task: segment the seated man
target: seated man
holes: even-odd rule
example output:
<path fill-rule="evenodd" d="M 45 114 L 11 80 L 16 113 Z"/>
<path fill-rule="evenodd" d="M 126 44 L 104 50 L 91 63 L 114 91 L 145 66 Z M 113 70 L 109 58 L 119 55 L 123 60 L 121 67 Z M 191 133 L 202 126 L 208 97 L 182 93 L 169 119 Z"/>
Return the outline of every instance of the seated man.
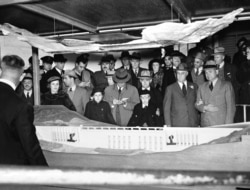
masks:
<path fill-rule="evenodd" d="M 134 108 L 133 113 L 129 121 L 128 126 L 139 126 L 148 127 L 162 126 L 162 124 L 159 124 L 159 111 L 157 111 L 157 107 L 155 105 L 151 100 L 150 92 L 147 90 L 141 90 L 140 93 L 140 98 L 141 102 L 137 104 Z"/>

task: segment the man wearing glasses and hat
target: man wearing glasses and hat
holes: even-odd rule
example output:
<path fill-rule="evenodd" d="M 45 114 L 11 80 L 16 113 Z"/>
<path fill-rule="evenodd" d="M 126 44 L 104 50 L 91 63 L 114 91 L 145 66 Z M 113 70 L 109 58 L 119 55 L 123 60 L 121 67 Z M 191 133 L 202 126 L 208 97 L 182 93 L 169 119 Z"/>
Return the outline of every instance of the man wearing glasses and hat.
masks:
<path fill-rule="evenodd" d="M 188 69 L 186 64 L 180 64 L 176 69 L 177 78 L 177 82 L 173 83 L 173 84 L 167 87 L 165 95 L 163 102 L 165 123 L 167 127 L 197 127 L 199 124 L 198 112 L 195 107 L 195 105 L 197 90 L 198 86 L 196 84 L 189 82 L 186 80 L 188 73 Z"/>
<path fill-rule="evenodd" d="M 217 65 L 219 70 L 218 77 L 219 78 L 222 80 L 229 81 L 232 83 L 235 95 L 235 101 L 238 102 L 238 93 L 240 86 L 238 81 L 236 77 L 237 69 L 235 66 L 228 62 L 227 62 L 225 58 L 226 58 L 225 49 L 224 47 L 218 47 L 214 49 L 214 60 Z"/>
<path fill-rule="evenodd" d="M 197 52 L 194 58 L 194 67 L 191 71 L 191 73 L 192 81 L 198 85 L 198 86 L 202 84 L 206 81 L 205 75 L 203 71 L 203 67 L 205 59 L 206 58 L 204 53 L 200 52 Z"/>
<path fill-rule="evenodd" d="M 130 75 L 126 69 L 120 68 L 115 73 L 113 77 L 115 84 L 108 86 L 105 90 L 104 96 L 104 100 L 108 102 L 111 106 L 112 114 L 118 126 L 127 126 L 128 123 L 133 111 L 135 105 L 140 102 L 138 93 L 137 89 L 133 86 L 127 83 L 130 79 Z"/>
<path fill-rule="evenodd" d="M 132 85 L 136 87 L 138 89 L 140 85 L 140 83 L 138 77 L 139 73 L 143 71 L 144 70 L 145 70 L 144 68 L 140 67 L 141 56 L 140 53 L 134 52 L 133 52 L 130 58 L 131 58 L 131 64 L 132 68 L 131 73 Z"/>
<path fill-rule="evenodd" d="M 235 102 L 234 91 L 231 83 L 225 80 L 221 80 L 218 76 L 219 72 L 218 67 L 214 60 L 208 60 L 204 68 L 206 77 L 208 81 L 204 83 L 199 87 L 197 95 L 197 100 L 195 104 L 197 109 L 201 112 L 201 127 L 204 127 L 217 125 L 228 124 L 233 123 L 235 111 Z"/>
<path fill-rule="evenodd" d="M 43 94 L 44 93 L 48 90 L 47 87 L 47 81 L 46 74 L 49 73 L 47 72 L 51 70 L 53 62 L 53 57 L 49 56 L 45 56 L 41 58 L 43 65 L 43 72 L 41 76 L 40 85 L 40 90 Z"/>
<path fill-rule="evenodd" d="M 107 56 L 103 56 L 105 57 L 102 57 L 100 62 L 99 65 L 101 66 L 101 70 L 94 73 L 94 77 L 93 84 L 95 88 L 99 88 L 103 90 L 108 86 L 108 82 L 106 76 L 107 73 L 109 69 L 110 61 L 108 57 Z"/>

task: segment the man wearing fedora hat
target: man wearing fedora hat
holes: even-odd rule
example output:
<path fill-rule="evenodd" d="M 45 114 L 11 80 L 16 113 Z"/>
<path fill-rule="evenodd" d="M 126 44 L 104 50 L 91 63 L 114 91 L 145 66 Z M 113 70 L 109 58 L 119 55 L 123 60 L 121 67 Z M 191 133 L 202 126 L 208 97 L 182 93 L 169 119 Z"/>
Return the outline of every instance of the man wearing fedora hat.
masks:
<path fill-rule="evenodd" d="M 21 98 L 27 102 L 29 104 L 33 106 L 34 105 L 34 101 L 33 84 L 33 78 L 31 74 L 30 73 L 26 73 L 26 74 L 23 79 L 22 82 L 22 87 L 23 87 L 20 93 Z M 18 91 L 17 93 L 19 93 Z"/>
<path fill-rule="evenodd" d="M 214 60 L 208 60 L 204 67 L 206 77 L 208 81 L 204 83 L 199 87 L 197 95 L 197 99 L 195 104 L 197 109 L 201 112 L 201 127 L 233 123 L 235 111 L 235 104 L 234 91 L 231 83 L 225 80 L 221 80 L 218 76 L 219 72 L 218 67 Z"/>
<path fill-rule="evenodd" d="M 36 135 L 36 129 L 33 124 L 34 118 L 34 110 L 32 106 L 20 98 L 15 91 L 16 88 L 20 81 L 20 78 L 23 72 L 24 62 L 19 56 L 15 55 L 7 55 L 2 58 L 1 65 L 2 72 L 0 78 L 0 135 L 0 149 L 1 153 L 0 160 L 0 164 L 9 165 L 42 165 L 47 166 L 47 163 L 43 153 Z"/>
<path fill-rule="evenodd" d="M 89 94 L 86 89 L 80 87 L 76 85 L 77 76 L 75 72 L 72 70 L 66 70 L 63 76 L 63 80 L 65 85 L 67 88 L 67 93 L 69 96 L 75 107 L 77 112 L 82 115 L 84 115 L 86 105 L 89 100 Z"/>
<path fill-rule="evenodd" d="M 139 90 L 138 88 L 139 95 L 141 91 L 147 90 L 150 94 L 150 102 L 155 105 L 158 117 L 158 120 L 162 120 L 161 121 L 161 122 L 159 121 L 158 124 L 161 124 L 157 126 L 163 126 L 164 122 L 163 121 L 163 108 L 162 103 L 163 105 L 163 100 L 161 92 L 157 89 L 153 87 L 152 82 L 152 72 L 151 72 L 148 70 L 142 70 L 138 76 L 139 80 L 141 84 Z"/>
<path fill-rule="evenodd" d="M 126 69 L 129 73 L 131 76 L 132 70 L 132 68 L 130 60 L 131 57 L 128 51 L 122 51 L 120 59 L 122 64 L 123 65 L 119 68 L 118 69 L 122 68 Z M 126 83 L 131 84 L 132 84 L 132 80 L 130 77 L 130 80 Z"/>
<path fill-rule="evenodd" d="M 165 94 L 164 101 L 163 99 L 164 114 L 165 124 L 169 127 L 197 127 L 199 124 L 198 112 L 196 109 L 194 103 L 195 105 L 197 90 L 198 86 L 196 84 L 189 82 L 186 80 L 188 73 L 188 69 L 186 64 L 181 64 L 176 68 L 177 78 L 177 82 L 176 82 L 171 85 L 167 87 Z"/>
<path fill-rule="evenodd" d="M 205 75 L 203 71 L 203 67 L 205 59 L 206 58 L 204 53 L 200 52 L 198 52 L 195 54 L 194 61 L 194 67 L 191 71 L 191 73 L 192 81 L 198 85 L 198 86 L 202 84 L 206 81 Z"/>
<path fill-rule="evenodd" d="M 118 125 L 123 126 L 127 126 L 128 123 L 133 111 L 135 105 L 140 102 L 138 93 L 137 89 L 133 86 L 127 83 L 130 79 L 130 75 L 126 69 L 121 68 L 116 71 L 113 77 L 115 84 L 108 86 L 105 90 L 104 100 L 108 102 L 111 106 L 112 114 L 117 124 Z"/>
<path fill-rule="evenodd" d="M 47 87 L 47 80 L 46 76 L 47 72 L 51 70 L 52 68 L 53 61 L 53 57 L 49 56 L 45 56 L 41 58 L 43 65 L 42 73 L 41 75 L 40 86 L 40 90 L 43 94 L 44 93 L 48 90 Z"/>
<path fill-rule="evenodd" d="M 152 97 L 150 96 L 150 92 L 147 90 L 143 90 L 139 92 L 140 98 L 141 101 L 134 107 L 133 113 L 129 121 L 128 126 L 134 126 L 151 127 L 162 126 L 162 124 L 158 122 L 160 121 L 159 116 L 157 113 L 157 108 L 155 104 L 151 101 L 150 101 Z"/>
<path fill-rule="evenodd" d="M 107 79 L 106 76 L 107 72 L 109 69 L 110 60 L 109 59 L 107 56 L 103 56 L 101 59 L 100 63 L 98 64 L 101 66 L 101 70 L 94 73 L 94 77 L 93 84 L 95 88 L 100 88 L 104 90 L 108 85 Z"/>
<path fill-rule="evenodd" d="M 138 89 L 140 87 L 140 83 L 138 77 L 139 73 L 143 71 L 144 70 L 145 70 L 144 68 L 140 67 L 141 61 L 141 57 L 140 53 L 136 52 L 133 52 L 131 56 L 130 55 L 132 69 L 131 72 L 132 85 L 134 86 Z"/>
<path fill-rule="evenodd" d="M 232 64 L 226 61 L 225 47 L 218 47 L 214 49 L 214 58 L 215 62 L 218 66 L 219 71 L 218 76 L 221 80 L 223 80 L 228 81 L 232 83 L 235 94 L 235 98 L 236 104 L 238 101 L 238 95 L 240 86 L 237 77 L 237 68 Z"/>

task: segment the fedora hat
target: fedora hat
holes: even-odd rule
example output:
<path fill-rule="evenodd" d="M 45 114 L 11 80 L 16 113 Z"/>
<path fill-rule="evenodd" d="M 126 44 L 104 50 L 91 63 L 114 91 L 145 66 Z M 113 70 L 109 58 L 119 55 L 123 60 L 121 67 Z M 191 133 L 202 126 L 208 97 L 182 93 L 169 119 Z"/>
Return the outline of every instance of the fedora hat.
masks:
<path fill-rule="evenodd" d="M 129 81 L 131 77 L 131 76 L 126 69 L 122 68 L 118 69 L 115 73 L 113 77 L 113 81 L 117 83 L 125 83 Z"/>
<path fill-rule="evenodd" d="M 88 61 L 89 54 L 88 53 L 84 53 L 80 55 L 79 55 L 76 60 L 76 63 L 81 63 L 79 62 L 87 63 Z"/>
<path fill-rule="evenodd" d="M 181 63 L 181 65 L 180 63 L 176 69 L 178 71 L 188 71 L 188 67 L 186 63 Z"/>
<path fill-rule="evenodd" d="M 32 74 L 30 73 L 26 73 L 22 81 L 27 80 L 25 79 L 29 80 L 33 80 Z"/>
<path fill-rule="evenodd" d="M 204 61 L 206 57 L 204 53 L 200 52 L 198 52 L 195 56 L 194 58 L 200 59 L 200 60 Z"/>
<path fill-rule="evenodd" d="M 203 65 L 203 69 L 212 69 L 210 68 L 218 69 L 218 67 L 214 60 L 208 60 L 204 66 Z"/>
<path fill-rule="evenodd" d="M 185 58 L 186 56 L 182 53 L 179 51 L 173 51 L 171 54 L 172 57 L 176 57 Z"/>
<path fill-rule="evenodd" d="M 116 60 L 112 54 L 109 54 L 105 56 L 110 60 L 111 61 L 117 62 L 116 61 Z"/>
<path fill-rule="evenodd" d="M 126 58 L 130 58 L 130 55 L 128 51 L 122 51 L 120 59 L 122 59 L 126 57 Z"/>
<path fill-rule="evenodd" d="M 138 78 L 150 78 L 151 80 L 152 76 L 152 72 L 151 72 L 148 70 L 143 70 L 139 73 Z"/>
<path fill-rule="evenodd" d="M 64 77 L 67 76 L 75 78 L 77 78 L 77 76 L 75 72 L 76 71 L 70 70 L 65 70 L 64 74 L 63 75 Z"/>
<path fill-rule="evenodd" d="M 54 57 L 54 62 L 65 62 L 68 60 L 61 54 L 55 54 Z"/>
<path fill-rule="evenodd" d="M 53 57 L 49 56 L 45 56 L 40 59 L 44 62 L 42 63 L 45 63 L 52 64 L 53 62 Z"/>
<path fill-rule="evenodd" d="M 104 95 L 104 91 L 103 88 L 95 87 L 97 88 L 94 88 L 91 94 L 91 96 L 95 96 L 93 95 L 98 92 L 102 93 L 102 95 Z"/>
<path fill-rule="evenodd" d="M 141 57 L 140 53 L 136 52 L 133 52 L 131 56 L 129 57 L 132 59 L 140 60 L 141 58 Z"/>
<path fill-rule="evenodd" d="M 109 60 L 108 56 L 103 56 L 101 59 L 101 60 L 99 64 L 100 65 L 102 65 L 104 63 L 110 63 L 110 58 Z"/>
<path fill-rule="evenodd" d="M 115 71 L 113 70 L 107 70 L 106 75 L 106 77 L 112 77 L 115 73 Z"/>
<path fill-rule="evenodd" d="M 214 50 L 213 56 L 214 55 L 219 55 L 217 54 L 225 55 L 225 48 L 223 47 L 216 47 Z"/>

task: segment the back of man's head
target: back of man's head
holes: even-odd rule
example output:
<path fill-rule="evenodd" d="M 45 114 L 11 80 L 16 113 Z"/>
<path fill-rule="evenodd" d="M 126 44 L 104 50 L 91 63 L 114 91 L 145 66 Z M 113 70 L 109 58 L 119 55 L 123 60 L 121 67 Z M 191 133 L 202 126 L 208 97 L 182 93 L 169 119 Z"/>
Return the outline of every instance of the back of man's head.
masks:
<path fill-rule="evenodd" d="M 1 66 L 3 70 L 6 68 L 17 70 L 22 70 L 25 64 L 23 60 L 23 59 L 16 55 L 7 55 L 3 57 L 2 61 Z"/>
<path fill-rule="evenodd" d="M 7 55 L 2 58 L 1 67 L 2 71 L 1 76 L 1 78 L 5 78 L 15 80 L 19 79 L 23 72 L 24 67 L 25 63 L 24 63 L 23 59 L 16 55 Z"/>

